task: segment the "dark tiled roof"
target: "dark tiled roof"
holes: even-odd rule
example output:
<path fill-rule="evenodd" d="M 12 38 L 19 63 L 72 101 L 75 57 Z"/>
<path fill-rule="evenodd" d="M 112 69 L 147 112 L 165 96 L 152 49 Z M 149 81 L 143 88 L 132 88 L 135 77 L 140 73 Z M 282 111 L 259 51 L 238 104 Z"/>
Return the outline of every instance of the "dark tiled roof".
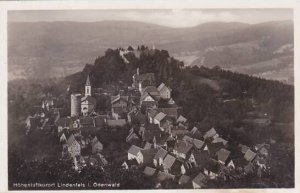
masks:
<path fill-rule="evenodd" d="M 153 176 L 155 174 L 156 170 L 155 168 L 150 167 L 146 166 L 143 172 L 145 175 L 149 176 Z"/>
<path fill-rule="evenodd" d="M 134 145 L 132 145 L 128 151 L 128 153 L 132 154 L 133 155 L 137 156 L 138 152 L 139 152 L 143 149 Z"/>
<path fill-rule="evenodd" d="M 164 149 L 162 148 L 160 148 L 157 152 L 154 157 L 154 159 L 159 159 L 160 158 L 164 159 L 168 152 Z"/>
<path fill-rule="evenodd" d="M 212 137 L 217 134 L 216 130 L 213 128 L 210 129 L 210 130 L 205 133 L 204 138 L 204 139 Z"/>
<path fill-rule="evenodd" d="M 225 164 L 227 160 L 229 157 L 230 153 L 231 152 L 223 148 L 222 148 L 217 152 L 216 152 L 218 160 L 224 162 Z"/>
<path fill-rule="evenodd" d="M 94 97 L 90 96 L 86 96 L 81 98 L 81 102 L 84 102 L 86 100 L 93 104 L 94 106 L 96 103 L 96 99 Z"/>
<path fill-rule="evenodd" d="M 255 152 L 254 152 L 250 149 L 248 149 L 245 154 L 244 157 L 246 160 L 250 162 L 255 158 L 256 154 Z"/>
<path fill-rule="evenodd" d="M 178 181 L 179 184 L 185 184 L 189 182 L 190 181 L 190 177 L 186 175 L 181 175 L 181 176 Z"/>
<path fill-rule="evenodd" d="M 203 186 L 206 179 L 206 178 L 204 174 L 200 172 L 193 180 L 193 182 L 201 186 Z"/>
<path fill-rule="evenodd" d="M 177 152 L 181 153 L 186 154 L 192 149 L 193 145 L 190 144 L 190 143 L 182 141 L 183 140 L 179 140 L 175 146 L 174 148 Z"/>

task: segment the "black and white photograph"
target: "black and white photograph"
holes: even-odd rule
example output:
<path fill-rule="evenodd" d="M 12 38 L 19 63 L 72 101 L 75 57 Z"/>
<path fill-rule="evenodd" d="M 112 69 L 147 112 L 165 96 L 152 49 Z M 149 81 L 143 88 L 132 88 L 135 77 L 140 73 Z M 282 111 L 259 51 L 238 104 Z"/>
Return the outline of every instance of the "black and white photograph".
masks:
<path fill-rule="evenodd" d="M 264 189 L 295 188 L 295 157 L 294 20 L 294 8 L 217 8 L 163 9 L 115 9 L 7 10 L 7 166 L 8 190 L 116 190 L 197 189 Z"/>

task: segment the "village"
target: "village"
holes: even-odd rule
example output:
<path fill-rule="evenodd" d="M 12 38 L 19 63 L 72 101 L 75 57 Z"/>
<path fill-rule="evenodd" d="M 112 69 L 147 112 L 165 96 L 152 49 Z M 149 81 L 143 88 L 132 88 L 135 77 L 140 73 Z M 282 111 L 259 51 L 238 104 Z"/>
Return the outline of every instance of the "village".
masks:
<path fill-rule="evenodd" d="M 140 73 L 138 67 L 132 78 L 132 85 L 121 87 L 112 92 L 102 89 L 94 88 L 88 74 L 86 78 L 84 93 L 72 93 L 70 97 L 70 116 L 61 117 L 53 99 L 44 100 L 39 111 L 26 119 L 27 134 L 36 127 L 46 131 L 54 131 L 61 145 L 61 158 L 72 158 L 74 171 L 80 172 L 86 165 L 99 166 L 103 172 L 106 166 L 111 164 L 118 165 L 125 170 L 136 169 L 148 177 L 156 180 L 158 189 L 164 181 L 171 181 L 184 188 L 206 188 L 208 182 L 218 179 L 227 180 L 235 180 L 247 175 L 255 175 L 260 176 L 269 171 L 269 155 L 270 143 L 259 144 L 249 147 L 243 144 L 236 144 L 229 138 L 220 134 L 218 128 L 203 129 L 187 119 L 183 113 L 183 107 L 178 106 L 172 97 L 172 88 L 162 82 L 156 82 L 154 73 Z M 97 99 L 93 96 L 99 94 L 110 97 L 111 112 L 96 112 Z M 115 143 L 109 140 L 115 137 Z"/>

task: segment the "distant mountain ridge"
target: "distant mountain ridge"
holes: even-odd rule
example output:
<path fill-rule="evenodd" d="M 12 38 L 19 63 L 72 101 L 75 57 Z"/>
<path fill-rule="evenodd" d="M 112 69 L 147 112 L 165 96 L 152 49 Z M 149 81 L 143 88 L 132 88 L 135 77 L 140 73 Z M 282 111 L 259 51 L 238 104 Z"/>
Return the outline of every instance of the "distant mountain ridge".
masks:
<path fill-rule="evenodd" d="M 104 51 L 108 48 L 113 48 L 142 45 L 155 46 L 160 49 L 168 50 L 170 54 L 185 62 L 185 65 L 202 65 L 210 67 L 215 66 L 219 66 L 230 70 L 283 81 L 292 84 L 293 80 L 293 21 L 278 21 L 256 24 L 212 22 L 199 25 L 194 27 L 184 28 L 172 28 L 158 25 L 132 21 L 103 21 L 101 22 L 90 22 L 85 23 L 77 22 L 48 22 L 26 23 L 8 23 L 8 47 L 9 79 L 37 76 L 45 77 L 48 76 L 65 76 L 81 70 L 86 63 L 93 63 L 98 56 L 104 55 Z M 282 53 L 276 54 L 283 47 L 289 47 Z"/>

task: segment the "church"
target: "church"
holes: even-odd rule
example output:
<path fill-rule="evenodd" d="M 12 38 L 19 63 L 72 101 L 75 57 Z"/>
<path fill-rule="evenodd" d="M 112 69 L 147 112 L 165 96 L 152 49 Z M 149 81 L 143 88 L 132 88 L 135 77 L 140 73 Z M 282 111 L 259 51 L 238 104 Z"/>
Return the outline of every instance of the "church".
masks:
<path fill-rule="evenodd" d="M 81 113 L 83 116 L 87 116 L 91 114 L 94 110 L 96 105 L 96 100 L 93 96 L 92 98 L 92 87 L 90 81 L 89 75 L 88 74 L 85 86 L 85 93 L 84 97 L 81 98 Z"/>

